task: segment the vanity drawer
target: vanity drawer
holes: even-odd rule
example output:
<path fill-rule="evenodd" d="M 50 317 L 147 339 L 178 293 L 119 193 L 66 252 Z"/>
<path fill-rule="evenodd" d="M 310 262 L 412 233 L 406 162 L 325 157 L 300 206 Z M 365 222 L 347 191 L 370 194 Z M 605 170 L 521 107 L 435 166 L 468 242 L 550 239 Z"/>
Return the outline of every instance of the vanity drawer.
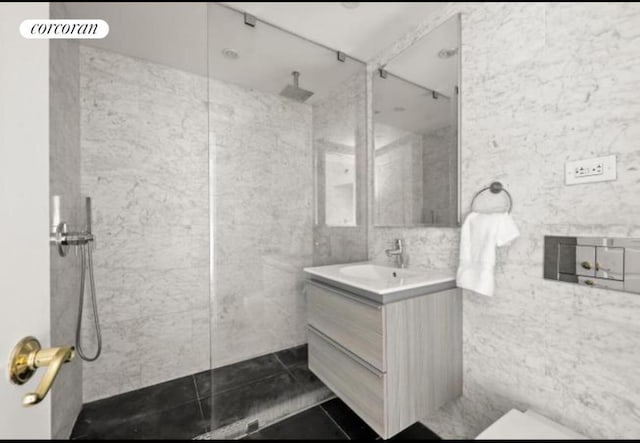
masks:
<path fill-rule="evenodd" d="M 383 313 L 382 306 L 367 300 L 361 300 L 356 296 L 348 294 L 336 289 L 314 282 L 307 282 L 306 287 L 308 310 L 308 323 L 316 329 L 351 352 L 364 360 L 382 372 L 386 371 L 383 340 Z"/>
<path fill-rule="evenodd" d="M 374 430 L 381 435 L 385 435 L 384 395 L 386 375 L 372 368 L 368 368 L 365 363 L 359 362 L 358 358 L 350 355 L 327 337 L 308 327 L 308 364 L 311 371 L 321 380 Z"/>

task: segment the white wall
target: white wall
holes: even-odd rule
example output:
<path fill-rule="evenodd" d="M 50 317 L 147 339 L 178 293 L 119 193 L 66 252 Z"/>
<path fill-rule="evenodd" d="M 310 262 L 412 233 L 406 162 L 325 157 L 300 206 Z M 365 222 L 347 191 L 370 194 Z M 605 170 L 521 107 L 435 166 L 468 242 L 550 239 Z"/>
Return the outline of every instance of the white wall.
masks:
<path fill-rule="evenodd" d="M 640 37 L 640 4 L 628 3 L 451 3 L 416 30 L 380 55 L 376 63 L 389 58 L 457 12 L 462 12 L 462 80 L 461 84 L 462 208 L 466 213 L 474 192 L 498 178 L 514 197 L 513 215 L 523 235 L 498 255 L 495 295 L 492 299 L 464 292 L 464 397 L 424 422 L 443 437 L 473 437 L 511 407 L 530 407 L 592 438 L 638 438 L 640 434 L 640 325 L 640 296 L 542 280 L 543 235 L 640 236 L 640 149 Z M 383 250 L 392 238 L 404 236 L 414 264 L 456 269 L 458 231 L 454 229 L 373 229 L 370 251 L 373 258 L 384 260 Z M 565 161 L 610 154 L 618 156 L 618 181 L 566 187 L 562 181 Z"/>
<path fill-rule="evenodd" d="M 0 5 L 0 230 L 2 232 L 0 262 L 0 364 L 2 371 L 0 382 L 0 439 L 46 439 L 51 437 L 51 405 L 48 398 L 40 404 L 29 408 L 21 407 L 22 396 L 35 388 L 43 374 L 41 369 L 28 384 L 19 387 L 9 383 L 5 368 L 12 348 L 24 336 L 32 335 L 37 337 L 45 348 L 50 345 L 48 210 L 49 186 L 49 42 L 45 40 L 26 40 L 19 33 L 18 26 L 24 19 L 49 18 L 49 3 L 7 3 Z"/>

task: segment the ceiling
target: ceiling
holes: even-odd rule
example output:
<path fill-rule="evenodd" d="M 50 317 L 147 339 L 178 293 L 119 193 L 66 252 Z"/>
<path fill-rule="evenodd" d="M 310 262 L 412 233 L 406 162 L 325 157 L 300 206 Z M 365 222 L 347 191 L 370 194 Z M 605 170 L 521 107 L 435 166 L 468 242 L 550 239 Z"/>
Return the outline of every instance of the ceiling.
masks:
<path fill-rule="evenodd" d="M 350 55 L 363 61 L 367 61 L 424 21 L 426 17 L 441 8 L 446 3 L 438 2 L 361 2 L 356 9 L 347 9 L 339 2 L 220 2 L 233 8 L 252 14 L 261 19 L 299 35 Z"/>
<path fill-rule="evenodd" d="M 422 134 L 452 125 L 455 109 L 450 99 L 456 96 L 454 88 L 458 85 L 458 53 L 449 58 L 442 58 L 437 55 L 443 49 L 455 49 L 459 47 L 459 17 L 453 17 L 426 35 L 386 64 L 385 68 L 388 72 L 387 78 L 381 78 L 378 74 L 374 78 L 374 95 L 373 99 L 374 119 L 376 124 L 375 139 L 376 148 L 382 147 L 395 140 L 403 134 L 394 134 L 389 128 L 408 133 Z M 436 95 L 437 99 L 433 98 L 433 91 L 437 91 Z"/>
<path fill-rule="evenodd" d="M 207 68 L 207 10 L 206 3 L 199 2 L 155 2 L 151 3 L 139 2 L 64 2 L 69 18 L 104 19 L 109 25 L 110 31 L 106 39 L 84 40 L 84 44 L 143 59 L 189 72 L 206 76 Z"/>
<path fill-rule="evenodd" d="M 212 24 L 207 22 L 207 2 L 64 2 L 70 18 L 102 18 L 110 24 L 109 36 L 102 40 L 89 40 L 86 44 L 153 61 L 190 72 L 206 75 L 207 69 L 206 51 L 207 45 L 207 26 Z M 339 2 L 220 2 L 236 10 L 250 13 L 260 19 L 333 49 L 341 51 L 363 61 L 368 60 L 422 22 L 430 14 L 442 7 L 445 3 L 433 2 L 361 2 L 356 9 L 347 9 Z M 214 3 L 208 4 L 215 7 L 220 5 Z"/>
<path fill-rule="evenodd" d="M 364 69 L 362 64 L 350 58 L 340 63 L 334 51 L 300 38 L 296 34 L 362 60 L 368 60 L 422 22 L 426 16 L 441 8 L 444 3 L 362 2 L 356 9 L 347 9 L 339 2 L 263 2 L 192 3 L 172 2 L 65 2 L 69 18 L 98 18 L 106 20 L 110 26 L 109 36 L 102 40 L 87 40 L 86 44 L 198 74 L 241 85 L 277 95 L 291 80 L 292 70 L 301 71 L 300 87 L 315 93 L 306 103 L 312 103 L 357 71 Z M 435 30 L 436 38 L 423 39 L 388 64 L 387 69 L 428 87 L 445 90 L 450 89 L 451 78 L 442 77 L 442 73 L 429 77 L 433 63 L 444 64 L 436 55 L 451 33 Z M 239 10 L 246 11 L 265 21 L 292 32 L 292 34 L 260 22 L 254 27 L 246 26 Z M 222 55 L 224 49 L 234 49 L 240 57 L 232 61 Z M 398 98 L 404 91 L 397 94 L 389 93 L 384 97 Z"/>
<path fill-rule="evenodd" d="M 458 54 L 449 58 L 442 58 L 437 55 L 443 49 L 459 49 L 459 16 L 450 19 L 429 33 L 399 54 L 385 65 L 386 70 L 414 83 L 439 92 L 444 95 L 451 96 L 458 81 Z"/>
<path fill-rule="evenodd" d="M 409 133 L 422 134 L 452 125 L 454 119 L 452 103 L 449 98 L 442 96 L 434 99 L 431 91 L 390 75 L 385 80 L 377 76 L 374 79 L 374 95 L 373 100 L 375 131 L 375 148 L 379 149 Z"/>
<path fill-rule="evenodd" d="M 312 91 L 313 95 L 305 103 L 313 104 L 336 86 L 340 84 L 359 71 L 364 71 L 365 65 L 348 57 L 343 63 L 339 61 L 335 52 L 272 26 L 259 23 L 254 27 L 245 25 L 243 15 L 234 10 L 213 3 L 208 10 L 209 20 L 209 75 L 218 80 L 238 84 L 272 94 L 279 94 L 287 85 L 292 83 L 292 71 L 300 72 L 299 86 L 303 89 Z M 230 60 L 222 54 L 227 49 L 232 49 L 238 54 L 238 58 Z"/>

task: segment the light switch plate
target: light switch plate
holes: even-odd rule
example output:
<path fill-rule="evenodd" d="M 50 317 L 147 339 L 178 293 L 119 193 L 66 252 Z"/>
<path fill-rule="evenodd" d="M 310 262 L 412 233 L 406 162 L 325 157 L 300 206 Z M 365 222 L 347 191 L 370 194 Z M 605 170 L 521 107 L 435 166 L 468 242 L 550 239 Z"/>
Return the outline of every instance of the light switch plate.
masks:
<path fill-rule="evenodd" d="M 616 180 L 617 176 L 616 171 L 616 155 L 594 158 L 567 162 L 565 165 L 565 184 L 568 185 L 606 181 Z"/>

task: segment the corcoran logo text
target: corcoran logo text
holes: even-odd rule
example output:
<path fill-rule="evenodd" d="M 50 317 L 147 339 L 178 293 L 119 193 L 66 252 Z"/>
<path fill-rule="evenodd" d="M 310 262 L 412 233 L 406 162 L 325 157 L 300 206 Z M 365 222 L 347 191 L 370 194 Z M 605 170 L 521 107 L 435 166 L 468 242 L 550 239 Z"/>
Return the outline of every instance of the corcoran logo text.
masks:
<path fill-rule="evenodd" d="M 109 26 L 106 21 L 98 19 L 83 19 L 79 20 L 55 19 L 29 19 L 22 22 L 20 26 L 20 32 L 23 37 L 30 39 L 101 39 L 107 36 L 109 32 Z"/>

